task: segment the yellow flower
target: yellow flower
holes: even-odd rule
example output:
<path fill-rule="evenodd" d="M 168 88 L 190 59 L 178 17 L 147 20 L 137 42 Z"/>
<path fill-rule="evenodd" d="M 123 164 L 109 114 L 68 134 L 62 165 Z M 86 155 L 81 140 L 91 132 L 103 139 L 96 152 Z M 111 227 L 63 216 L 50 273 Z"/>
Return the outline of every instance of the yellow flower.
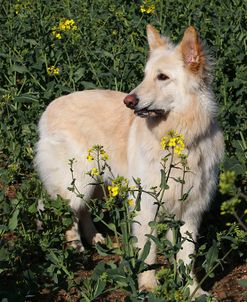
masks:
<path fill-rule="evenodd" d="M 155 5 L 152 5 L 148 7 L 146 11 L 147 14 L 152 14 L 155 10 Z"/>
<path fill-rule="evenodd" d="M 99 176 L 99 172 L 97 168 L 93 167 L 95 168 L 92 168 L 90 174 L 93 176 Z"/>
<path fill-rule="evenodd" d="M 59 25 L 57 26 L 53 26 L 52 29 L 52 35 L 55 36 L 56 39 L 61 39 L 62 37 L 61 32 L 69 31 L 73 31 L 77 30 L 77 27 L 74 20 L 73 19 L 67 20 L 69 19 L 62 19 L 59 23 Z"/>
<path fill-rule="evenodd" d="M 57 39 L 61 39 L 62 37 L 60 33 L 56 32 L 55 35 L 55 36 Z"/>
<path fill-rule="evenodd" d="M 77 28 L 76 24 L 75 26 L 75 21 L 73 19 L 67 20 L 69 19 L 62 19 L 59 24 L 58 27 L 59 30 L 65 31 L 76 30 Z"/>
<path fill-rule="evenodd" d="M 54 35 L 56 39 L 61 39 L 62 37 L 60 33 L 53 29 L 52 33 L 53 35 L 53 37 Z"/>
<path fill-rule="evenodd" d="M 168 146 L 171 147 L 175 147 L 177 144 L 177 139 L 175 138 L 170 138 L 169 143 L 168 141 Z"/>
<path fill-rule="evenodd" d="M 181 155 L 181 154 L 183 150 L 183 148 L 178 146 L 179 145 L 175 146 L 174 151 L 174 153 L 178 154 L 176 155 Z"/>
<path fill-rule="evenodd" d="M 87 159 L 89 161 L 93 161 L 94 159 L 94 157 L 90 154 L 88 154 Z"/>
<path fill-rule="evenodd" d="M 167 133 L 167 136 L 162 137 L 160 144 L 161 144 L 162 149 L 166 150 L 170 150 L 169 149 L 170 146 L 174 151 L 174 153 L 180 156 L 181 155 L 183 150 L 185 149 L 184 136 L 177 133 L 176 131 L 172 130 Z"/>
<path fill-rule="evenodd" d="M 163 137 L 162 138 L 160 143 L 162 148 L 162 149 L 166 149 L 167 147 L 167 143 L 169 142 L 169 138 L 165 136 Z"/>
<path fill-rule="evenodd" d="M 144 4 L 140 6 L 140 12 L 143 13 L 150 14 L 154 13 L 155 9 L 155 5 L 151 3 L 153 2 L 150 0 L 146 0 L 142 3 Z"/>
<path fill-rule="evenodd" d="M 145 5 L 141 5 L 140 8 L 141 13 L 145 13 L 146 11 L 145 7 L 143 6 Z"/>
<path fill-rule="evenodd" d="M 110 197 L 116 197 L 119 193 L 119 187 L 117 186 L 108 186 L 108 189 Z"/>
<path fill-rule="evenodd" d="M 133 199 L 129 199 L 128 202 L 129 206 L 134 206 L 134 200 Z"/>
<path fill-rule="evenodd" d="M 101 156 L 101 159 L 105 161 L 109 159 L 109 155 L 102 149 L 100 152 Z"/>
<path fill-rule="evenodd" d="M 60 71 L 60 69 L 59 68 L 54 66 L 51 66 L 47 68 L 47 71 L 49 75 L 59 75 Z"/>

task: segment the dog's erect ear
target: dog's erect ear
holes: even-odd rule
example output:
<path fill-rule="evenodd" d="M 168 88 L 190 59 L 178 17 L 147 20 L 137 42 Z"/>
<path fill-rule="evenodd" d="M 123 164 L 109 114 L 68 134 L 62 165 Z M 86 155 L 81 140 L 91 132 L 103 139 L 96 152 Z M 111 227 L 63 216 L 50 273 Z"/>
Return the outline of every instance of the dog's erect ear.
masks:
<path fill-rule="evenodd" d="M 191 27 L 188 27 L 184 34 L 183 38 L 180 45 L 182 54 L 183 60 L 185 64 L 192 72 L 197 73 L 201 67 L 205 64 L 205 58 L 199 38 L 198 34 L 194 27 L 190 26 Z"/>
<path fill-rule="evenodd" d="M 147 26 L 147 36 L 149 47 L 151 51 L 158 47 L 163 46 L 167 43 L 166 42 L 165 40 L 155 28 L 149 24 Z"/>

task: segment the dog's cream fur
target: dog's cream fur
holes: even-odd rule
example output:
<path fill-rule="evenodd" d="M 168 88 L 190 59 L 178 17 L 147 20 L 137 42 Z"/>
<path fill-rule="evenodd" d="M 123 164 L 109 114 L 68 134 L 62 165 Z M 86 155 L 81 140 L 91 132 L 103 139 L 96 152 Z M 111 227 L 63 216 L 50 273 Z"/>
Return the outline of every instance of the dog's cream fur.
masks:
<path fill-rule="evenodd" d="M 115 175 L 122 175 L 129 178 L 141 177 L 143 186 L 147 187 L 160 185 L 160 160 L 164 153 L 160 146 L 161 137 L 172 129 L 184 135 L 189 165 L 191 172 L 186 174 L 184 193 L 192 187 L 188 199 L 182 204 L 179 200 L 182 186 L 171 178 L 169 182 L 169 190 L 165 193 L 164 202 L 166 210 L 185 222 L 181 229 L 182 236 L 187 237 L 186 232 L 192 233 L 192 238 L 196 240 L 202 213 L 209 208 L 210 199 L 216 188 L 218 165 L 223 155 L 224 147 L 222 134 L 215 121 L 216 107 L 213 95 L 210 89 L 210 77 L 208 73 L 208 64 L 197 34 L 193 26 L 187 29 L 180 44 L 174 46 L 149 25 L 147 29 L 147 33 L 150 50 L 150 55 L 145 70 L 145 76 L 143 82 L 130 93 L 138 98 L 138 103 L 135 107 L 135 112 L 147 108 L 147 118 L 141 118 L 123 104 L 126 94 L 119 92 L 105 90 L 96 90 L 77 92 L 58 98 L 50 104 L 42 116 L 39 125 L 40 139 L 37 144 L 36 165 L 47 190 L 54 197 L 58 194 L 70 200 L 70 205 L 75 215 L 75 222 L 73 228 L 67 232 L 67 238 L 83 251 L 78 230 L 78 222 L 80 221 L 85 239 L 91 243 L 100 242 L 104 240 L 101 234 L 97 232 L 82 201 L 67 189 L 71 183 L 71 175 L 68 163 L 70 159 L 75 158 L 74 171 L 77 186 L 89 201 L 92 194 L 93 186 L 87 185 L 93 180 L 84 173 L 94 166 L 86 160 L 87 150 L 96 144 L 103 145 L 110 158 L 109 163 Z M 149 195 L 142 194 L 141 210 L 136 219 L 140 224 L 134 223 L 133 232 L 138 239 L 138 245 L 141 249 L 146 241 L 145 234 L 150 233 L 149 222 L 153 220 L 156 211 L 156 207 Z M 156 283 L 154 271 L 146 271 L 139 276 L 139 285 L 141 289 L 151 289 L 155 287 Z M 190 262 L 189 255 L 194 252 L 194 245 L 187 240 L 182 249 L 178 254 L 178 258 L 183 259 L 186 264 Z M 154 263 L 156 258 L 155 245 L 152 243 L 150 252 L 146 260 L 149 264 Z M 181 177 L 181 170 L 173 169 L 170 177 Z M 161 80 L 157 77 L 160 73 L 166 75 L 166 79 Z M 155 110 L 161 110 L 162 114 L 155 114 Z M 149 114 L 148 110 L 154 110 L 153 114 Z M 195 281 L 192 290 L 197 285 Z"/>

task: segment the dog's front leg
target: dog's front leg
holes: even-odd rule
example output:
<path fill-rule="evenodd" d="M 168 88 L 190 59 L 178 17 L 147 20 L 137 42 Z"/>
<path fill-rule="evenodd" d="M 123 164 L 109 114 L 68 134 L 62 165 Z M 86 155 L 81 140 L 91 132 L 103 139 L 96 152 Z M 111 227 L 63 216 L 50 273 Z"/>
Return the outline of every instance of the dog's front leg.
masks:
<path fill-rule="evenodd" d="M 145 194 L 141 201 L 141 210 L 137 214 L 135 218 L 135 222 L 133 224 L 133 235 L 137 237 L 138 243 L 137 241 L 137 246 L 140 250 L 140 256 L 146 243 L 148 239 L 147 234 L 151 234 L 156 236 L 156 232 L 151 230 L 150 225 L 149 227 L 149 222 L 153 221 L 157 210 L 157 206 L 153 204 L 153 200 L 149 196 Z M 139 274 L 138 279 L 139 290 L 145 290 L 152 291 L 157 286 L 157 282 L 155 276 L 155 270 L 149 270 Z M 145 263 L 150 265 L 155 263 L 156 259 L 156 246 L 152 240 L 150 239 L 151 244 L 149 253 L 145 260 Z"/>
<path fill-rule="evenodd" d="M 177 262 L 179 259 L 183 260 L 184 264 L 187 265 L 191 265 L 193 262 L 189 255 L 194 255 L 195 251 L 195 243 L 198 231 L 199 223 L 200 222 L 195 219 L 195 217 L 199 217 L 198 213 L 195 213 L 192 217 L 190 216 L 184 216 L 183 219 L 185 223 L 184 224 L 180 229 L 180 231 L 182 238 L 186 239 L 182 246 L 182 248 L 177 254 Z M 195 295 L 195 297 L 199 296 L 203 294 L 207 294 L 198 284 L 196 277 L 193 272 L 192 270 L 191 272 L 191 276 L 193 280 L 193 284 L 189 285 L 190 293 L 191 294 L 196 290 L 194 297 Z M 193 271 L 193 267 L 192 265 L 192 269 Z"/>

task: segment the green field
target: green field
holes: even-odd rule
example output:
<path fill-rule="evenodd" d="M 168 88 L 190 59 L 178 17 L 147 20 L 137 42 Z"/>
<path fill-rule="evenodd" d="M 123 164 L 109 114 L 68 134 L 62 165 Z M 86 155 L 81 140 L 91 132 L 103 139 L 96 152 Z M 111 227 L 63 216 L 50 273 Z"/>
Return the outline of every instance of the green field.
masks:
<path fill-rule="evenodd" d="M 90 247 L 82 254 L 65 246 L 64 233 L 71 223 L 71 214 L 66 202 L 59 197 L 52 201 L 43 188 L 33 165 L 37 136 L 37 123 L 42 112 L 54 98 L 78 90 L 102 88 L 129 92 L 141 82 L 148 53 L 146 37 L 146 25 L 150 23 L 176 43 L 180 40 L 185 29 L 190 25 L 195 26 L 212 57 L 214 68 L 213 73 L 214 79 L 212 88 L 219 106 L 218 121 L 224 132 L 226 151 L 225 158 L 221 167 L 219 187 L 210 212 L 206 214 L 196 255 L 201 271 L 200 280 L 213 284 L 218 273 L 229 267 L 233 260 L 237 263 L 246 263 L 247 237 L 247 176 L 246 172 L 247 130 L 246 114 L 247 110 L 247 13 L 247 2 L 238 0 L 221 1 L 149 0 L 144 1 L 76 0 L 0 0 L 0 212 L 0 301 L 109 301 L 109 295 L 118 292 L 128 301 L 192 301 L 188 294 L 189 272 L 182 263 L 177 266 L 172 260 L 181 246 L 179 231 L 180 222 L 170 218 L 166 222 L 154 224 L 160 235 L 155 241 L 162 257 L 166 256 L 169 265 L 156 264 L 160 284 L 154 293 L 139 293 L 136 274 L 144 269 L 151 269 L 144 264 L 145 255 L 138 259 L 129 230 L 132 217 L 125 203 L 119 203 L 113 212 L 112 207 L 117 201 L 114 195 L 105 198 L 106 202 L 93 200 L 91 210 L 95 220 L 103 226 L 107 237 L 107 246 Z M 124 179 L 118 178 L 117 185 L 120 189 L 119 198 L 124 201 L 130 189 Z M 168 247 L 161 235 L 170 227 L 176 232 L 175 241 Z M 69 293 L 74 292 L 73 299 L 65 295 L 59 300 L 58 295 L 62 291 Z M 37 208 L 40 201 L 45 205 L 42 211 Z M 201 297 L 197 301 L 210 301 L 211 298 Z M 42 227 L 37 231 L 37 221 L 42 221 Z M 93 260 L 98 253 L 101 259 Z M 246 281 L 242 281 L 241 285 L 247 287 Z"/>

